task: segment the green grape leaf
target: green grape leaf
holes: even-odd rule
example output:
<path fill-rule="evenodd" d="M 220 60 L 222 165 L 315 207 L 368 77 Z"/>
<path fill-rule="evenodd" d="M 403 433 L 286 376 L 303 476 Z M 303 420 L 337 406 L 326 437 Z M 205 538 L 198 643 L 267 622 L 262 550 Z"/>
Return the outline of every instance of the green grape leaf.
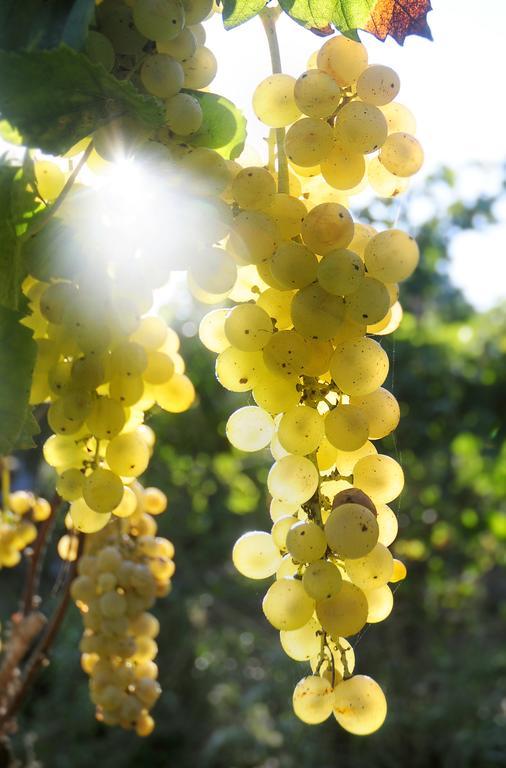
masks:
<path fill-rule="evenodd" d="M 0 380 L 0 455 L 6 455 L 19 448 L 32 445 L 31 436 L 37 432 L 36 423 L 32 415 L 29 398 L 36 353 L 36 344 L 32 337 L 32 331 L 18 322 L 24 315 L 0 306 L 0 369 L 2 373 Z"/>
<path fill-rule="evenodd" d="M 21 293 L 20 289 L 21 283 L 26 274 L 26 268 L 24 263 L 19 235 L 23 234 L 26 229 L 28 219 L 32 216 L 37 204 L 33 193 L 25 188 L 31 176 L 31 162 L 28 158 L 23 168 L 4 163 L 0 165 L 0 305 L 13 310 L 17 310 Z"/>
<path fill-rule="evenodd" d="M 47 0 L 4 0 L 0 5 L 0 48 L 6 51 L 55 48 L 62 43 L 81 50 L 87 35 L 89 25 L 93 17 L 95 6 L 94 0 Z"/>
<path fill-rule="evenodd" d="M 188 92 L 199 100 L 203 113 L 203 124 L 199 131 L 188 138 L 188 143 L 194 146 L 206 147 L 214 149 L 225 158 L 233 159 L 240 155 L 244 147 L 246 136 L 246 119 L 240 110 L 230 101 L 224 97 L 212 93 L 189 90 Z"/>
<path fill-rule="evenodd" d="M 226 29 L 231 29 L 240 25 L 246 22 L 258 14 L 266 4 L 266 0 L 224 0 L 223 5 L 223 22 Z"/>
<path fill-rule="evenodd" d="M 344 34 L 356 39 L 356 30 L 365 30 L 380 40 L 384 41 L 389 34 L 401 45 L 408 35 L 417 35 L 432 39 L 426 16 L 431 9 L 431 0 L 280 0 L 280 6 L 296 22 L 318 34 L 331 34 L 330 24 Z"/>
<path fill-rule="evenodd" d="M 25 144 L 38 147 L 51 154 L 63 154 L 74 144 L 102 125 L 121 116 L 130 116 L 154 129 L 164 124 L 164 106 L 155 98 L 140 94 L 130 82 L 122 82 L 106 72 L 102 66 L 92 63 L 84 54 L 80 54 L 64 45 L 54 50 L 17 53 L 0 51 L 0 101 L 3 117 L 22 134 Z"/>

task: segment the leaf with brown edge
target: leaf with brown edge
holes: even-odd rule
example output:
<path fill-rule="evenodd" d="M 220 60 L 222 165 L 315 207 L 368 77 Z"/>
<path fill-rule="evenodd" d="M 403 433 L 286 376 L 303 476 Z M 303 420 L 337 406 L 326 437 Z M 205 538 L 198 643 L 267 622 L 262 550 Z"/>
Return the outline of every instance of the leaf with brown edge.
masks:
<path fill-rule="evenodd" d="M 408 35 L 417 35 L 432 40 L 432 35 L 427 22 L 427 15 L 432 9 L 430 0 L 405 0 L 401 2 L 397 0 L 378 0 L 371 11 L 369 23 L 362 29 L 372 34 L 380 40 L 385 40 L 388 34 L 402 45 Z"/>
<path fill-rule="evenodd" d="M 381 41 L 389 35 L 402 45 L 407 36 L 416 34 L 432 40 L 431 33 L 427 23 L 427 15 L 431 8 L 431 0 L 279 0 L 281 8 L 294 20 L 301 25 L 319 35 L 324 36 L 331 33 L 331 24 L 344 35 L 357 39 L 356 30 L 363 30 L 372 34 Z"/>

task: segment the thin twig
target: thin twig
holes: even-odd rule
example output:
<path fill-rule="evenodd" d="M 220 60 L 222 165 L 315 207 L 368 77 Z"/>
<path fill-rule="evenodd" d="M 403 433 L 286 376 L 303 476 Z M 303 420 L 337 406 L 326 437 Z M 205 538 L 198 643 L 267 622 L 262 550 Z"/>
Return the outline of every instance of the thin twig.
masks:
<path fill-rule="evenodd" d="M 49 516 L 41 525 L 30 560 L 30 564 L 22 604 L 23 615 L 28 615 L 35 607 L 35 600 L 39 585 L 43 562 L 47 546 L 48 538 L 54 524 L 61 500 L 58 494 L 55 494 L 51 503 L 51 512 Z"/>
<path fill-rule="evenodd" d="M 265 31 L 268 43 L 273 74 L 278 74 L 282 73 L 282 69 L 280 51 L 275 25 L 280 13 L 280 7 L 270 8 L 265 7 L 259 15 Z M 278 192 L 289 193 L 289 185 L 288 164 L 284 146 L 285 132 L 284 128 L 275 128 L 277 151 Z"/>

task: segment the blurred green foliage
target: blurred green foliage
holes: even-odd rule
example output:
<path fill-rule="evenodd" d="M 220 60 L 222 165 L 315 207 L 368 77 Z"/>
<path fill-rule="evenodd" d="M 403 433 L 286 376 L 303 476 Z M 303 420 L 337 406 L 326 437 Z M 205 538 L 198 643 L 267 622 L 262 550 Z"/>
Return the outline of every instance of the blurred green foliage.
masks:
<path fill-rule="evenodd" d="M 408 580 L 400 584 L 392 617 L 366 632 L 357 647 L 358 670 L 379 680 L 389 699 L 388 721 L 378 733 L 366 739 L 347 735 L 332 719 L 320 727 L 306 727 L 291 715 L 291 692 L 307 667 L 284 656 L 276 633 L 263 618 L 260 603 L 266 585 L 245 580 L 234 572 L 229 557 L 234 540 L 245 530 L 270 527 L 264 489 L 269 454 L 245 456 L 230 450 L 223 433 L 226 417 L 245 397 L 224 392 L 213 378 L 213 358 L 193 337 L 184 341 L 184 355 L 199 394 L 198 406 L 177 417 L 159 414 L 151 418 L 159 443 L 146 480 L 163 488 L 170 497 L 170 510 L 160 521 L 160 530 L 176 544 L 177 570 L 172 594 L 156 608 L 162 623 L 158 663 L 164 693 L 155 710 L 157 730 L 148 740 L 97 724 L 87 694 L 87 683 L 79 665 L 80 622 L 74 607 L 69 613 L 49 667 L 40 677 L 21 718 L 16 747 L 21 760 L 27 749 L 26 734 L 36 734 L 35 753 L 45 768 L 88 768 L 94 764 L 117 768 L 406 768 L 494 768 L 506 765 L 506 577 L 504 572 L 506 532 L 506 306 L 478 315 L 448 279 L 448 246 L 456 231 L 493 224 L 496 195 L 465 202 L 458 200 L 452 173 L 443 170 L 406 204 L 374 204 L 369 218 L 390 225 L 396 216 L 417 233 L 423 256 L 419 272 L 403 288 L 404 322 L 394 338 L 384 342 L 393 362 L 388 384 L 401 402 L 403 417 L 395 438 L 385 440 L 384 450 L 400 458 L 408 483 L 398 505 L 400 531 L 395 550 L 408 565 Z M 2 572 L 2 615 L 12 608 L 21 575 Z M 411 209 L 418 199 L 431 203 L 421 225 L 402 220 L 405 207 Z M 48 591 L 60 567 L 56 561 L 46 567 L 45 587 Z"/>

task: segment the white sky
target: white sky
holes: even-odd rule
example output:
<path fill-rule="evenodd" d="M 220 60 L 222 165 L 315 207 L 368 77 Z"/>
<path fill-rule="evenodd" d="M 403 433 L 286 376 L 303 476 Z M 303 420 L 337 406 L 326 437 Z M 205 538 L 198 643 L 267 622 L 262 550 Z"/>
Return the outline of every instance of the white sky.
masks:
<path fill-rule="evenodd" d="M 402 48 L 391 39 L 382 44 L 369 35 L 362 33 L 362 41 L 368 46 L 370 62 L 389 64 L 400 74 L 402 85 L 398 100 L 407 105 L 416 115 L 418 126 L 417 134 L 425 147 L 426 173 L 444 164 L 457 169 L 475 162 L 487 164 L 488 168 L 483 172 L 469 176 L 460 188 L 463 194 L 473 197 L 479 191 L 496 189 L 500 177 L 496 170 L 506 158 L 506 103 L 504 99 L 502 81 L 506 68 L 504 33 L 506 26 L 506 0 L 433 0 L 434 9 L 428 16 L 434 39 L 433 43 L 418 37 L 409 37 Z M 254 19 L 229 33 L 223 30 L 221 18 L 217 15 L 206 24 L 208 45 L 218 57 L 219 71 L 210 89 L 228 97 L 242 109 L 248 118 L 249 142 L 260 148 L 267 130 L 257 122 L 251 109 L 251 95 L 258 82 L 270 73 L 268 51 L 260 20 Z M 501 225 L 457 236 L 452 246 L 451 277 L 478 309 L 486 309 L 501 299 L 506 299 L 506 214 Z M 309 55 L 324 42 L 283 16 L 278 23 L 283 70 L 297 77 L 304 69 Z M 423 184 L 422 174 L 416 185 Z"/>

